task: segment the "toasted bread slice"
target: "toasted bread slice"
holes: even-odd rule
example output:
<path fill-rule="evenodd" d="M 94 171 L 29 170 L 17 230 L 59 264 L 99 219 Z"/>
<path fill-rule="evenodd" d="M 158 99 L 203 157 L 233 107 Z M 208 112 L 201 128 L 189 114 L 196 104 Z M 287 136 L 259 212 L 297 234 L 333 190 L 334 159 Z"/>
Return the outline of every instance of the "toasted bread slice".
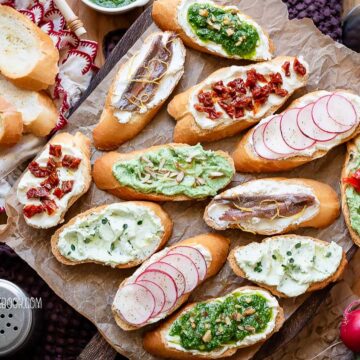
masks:
<path fill-rule="evenodd" d="M 5 98 L 0 97 L 0 146 L 12 146 L 19 142 L 22 137 L 23 128 L 23 124 L 22 117 L 21 113 L 17 112 L 13 106 L 4 99 Z"/>
<path fill-rule="evenodd" d="M 186 6 L 190 3 L 196 2 L 192 0 L 156 0 L 153 5 L 152 17 L 157 26 L 158 26 L 163 30 L 173 31 L 179 34 L 179 35 L 186 45 L 196 50 L 210 54 L 227 58 L 240 59 L 246 58 L 236 55 L 230 55 L 220 46 L 212 42 L 202 42 L 193 32 L 188 22 L 184 27 L 180 22 L 187 18 L 186 10 Z M 236 12 L 242 20 L 247 22 L 254 26 L 259 33 L 262 52 L 258 52 L 256 48 L 255 56 L 245 57 L 249 60 L 256 61 L 270 60 L 275 49 L 272 41 L 264 30 L 251 18 L 243 13 L 236 6 L 222 6 L 212 1 L 206 1 L 210 4 L 222 9 L 228 9 Z"/>
<path fill-rule="evenodd" d="M 261 345 L 264 342 L 268 339 L 281 328 L 285 320 L 283 310 L 278 304 L 277 311 L 277 315 L 275 319 L 275 325 L 273 331 L 268 334 L 265 338 L 252 345 L 244 345 L 228 349 L 220 354 L 215 350 L 211 352 L 198 352 L 194 355 L 191 351 L 175 349 L 174 347 L 170 347 L 166 339 L 166 335 L 169 331 L 173 323 L 183 314 L 197 305 L 197 303 L 193 303 L 186 306 L 173 315 L 158 327 L 146 333 L 143 340 L 143 345 L 145 350 L 156 356 L 163 358 L 180 359 L 192 359 L 196 360 L 211 359 L 215 359 L 229 357 L 235 354 L 241 348 L 251 348 L 254 355 Z M 251 286 L 246 286 L 233 290 L 250 290 L 266 292 L 266 291 L 260 288 Z M 214 299 L 210 299 L 203 302 L 210 302 Z"/>
<path fill-rule="evenodd" d="M 167 144 L 165 145 L 157 145 L 144 150 L 139 150 L 128 153 L 124 153 L 110 152 L 96 160 L 93 169 L 93 178 L 96 185 L 100 190 L 105 190 L 122 199 L 129 200 L 169 201 L 181 201 L 194 200 L 186 195 L 177 195 L 173 196 L 154 193 L 142 193 L 130 187 L 122 186 L 120 184 L 114 176 L 112 171 L 113 167 L 117 162 L 131 160 L 152 151 L 167 147 L 187 147 L 190 145 L 184 144 Z M 215 153 L 227 159 L 230 165 L 233 166 L 232 158 L 225 152 L 221 151 L 216 151 Z"/>
<path fill-rule="evenodd" d="M 287 157 L 274 160 L 270 160 L 259 156 L 255 151 L 252 145 L 252 137 L 256 126 L 247 132 L 237 145 L 232 155 L 237 171 L 242 172 L 256 173 L 265 172 L 276 172 L 290 170 L 324 156 L 335 146 L 339 145 L 348 141 L 360 133 L 360 118 L 358 122 L 352 133 L 349 136 L 345 137 L 335 145 L 329 146 L 329 150 L 320 149 L 316 150 L 312 155 L 308 156 L 292 154 Z M 300 104 L 307 104 L 321 98 L 327 92 L 321 91 L 316 91 L 307 94 L 291 103 L 288 109 L 300 107 Z M 348 93 L 354 96 L 354 94 L 349 91 L 339 89 L 334 92 Z M 259 123 L 259 126 L 266 120 L 265 119 Z M 359 108 L 358 114 L 360 114 L 360 110 Z"/>
<path fill-rule="evenodd" d="M 207 279 L 215 275 L 222 267 L 226 260 L 226 257 L 228 253 L 230 244 L 230 240 L 220 235 L 214 234 L 203 234 L 181 241 L 167 248 L 163 249 L 160 253 L 156 253 L 141 265 L 132 276 L 124 280 L 120 285 L 119 289 L 128 284 L 132 283 L 147 267 L 166 255 L 170 250 L 180 246 L 184 247 L 189 246 L 200 246 L 210 253 L 211 260 L 207 267 L 205 278 L 197 283 L 199 285 Z M 179 308 L 182 304 L 186 302 L 191 293 L 191 292 L 183 295 L 177 299 L 175 304 L 167 311 L 162 313 L 155 319 L 141 324 L 137 326 L 130 324 L 124 320 L 115 305 L 115 299 L 112 306 L 113 314 L 117 324 L 124 330 L 128 331 L 131 330 L 136 330 L 149 324 L 157 322 L 169 315 Z"/>
<path fill-rule="evenodd" d="M 272 235 L 281 234 L 305 227 L 323 228 L 328 226 L 333 223 L 340 213 L 340 206 L 337 194 L 333 188 L 326 184 L 314 180 L 297 178 L 296 179 L 278 178 L 265 178 L 267 179 L 254 180 L 244 183 L 234 188 L 229 189 L 215 197 L 207 206 L 204 213 L 204 219 L 207 224 L 216 230 L 237 229 L 263 235 Z M 224 197 L 229 196 L 233 193 L 236 194 L 236 189 L 240 190 L 252 185 L 264 187 L 260 190 L 261 194 L 271 195 L 275 195 L 279 194 L 279 188 L 274 189 L 274 185 L 278 185 L 281 189 L 281 194 L 289 194 L 288 186 L 290 190 L 292 185 L 301 186 L 304 193 L 308 193 L 315 197 L 316 205 L 317 209 L 308 214 L 305 211 L 309 208 L 304 208 L 300 217 L 296 214 L 289 217 L 289 222 L 286 224 L 278 224 L 278 221 L 282 222 L 285 217 L 280 217 L 267 220 L 273 223 L 274 226 L 271 231 L 260 229 L 256 231 L 256 225 L 252 224 L 252 228 L 247 228 L 245 224 L 235 223 L 231 222 L 227 224 L 219 224 L 218 219 L 210 215 L 211 207 Z M 246 195 L 257 195 L 259 190 L 256 192 L 247 191 Z M 279 230 L 276 226 L 280 226 Z"/>
<path fill-rule="evenodd" d="M 0 6 L 0 72 L 18 86 L 31 90 L 40 90 L 45 89 L 50 85 L 54 84 L 58 69 L 59 52 L 55 47 L 51 38 L 24 15 L 9 6 Z"/>
<path fill-rule="evenodd" d="M 342 258 L 338 267 L 335 273 L 326 279 L 322 281 L 312 283 L 309 287 L 306 292 L 307 293 L 319 290 L 324 288 L 331 283 L 338 281 L 342 276 L 347 264 L 346 254 L 343 250 L 342 254 Z M 238 249 L 242 248 L 242 246 L 238 246 L 233 249 L 230 253 L 228 259 L 230 265 L 235 274 L 246 279 L 247 278 L 246 274 L 243 270 L 238 264 L 235 258 L 235 254 Z M 288 298 L 289 296 L 277 290 L 276 286 L 271 286 L 261 282 L 254 282 L 258 285 L 268 290 L 276 296 L 284 298 Z M 290 234 L 288 235 L 282 235 L 276 236 L 269 238 L 264 239 L 263 241 L 272 241 L 280 238 L 290 239 L 301 238 L 303 237 L 299 235 Z M 310 239 L 315 242 L 326 245 L 330 244 L 328 242 L 306 236 L 305 238 Z"/>
<path fill-rule="evenodd" d="M 64 230 L 75 223 L 80 220 L 84 220 L 88 217 L 94 214 L 100 214 L 110 205 L 103 205 L 88 210 L 74 217 L 66 224 L 57 230 L 51 238 L 51 246 L 53 254 L 58 261 L 66 265 L 73 265 L 71 266 L 87 263 L 94 263 L 104 265 L 108 265 L 102 261 L 87 259 L 89 260 L 76 261 L 69 259 L 62 255 L 58 247 L 59 237 Z M 124 204 L 130 204 L 141 207 L 147 208 L 153 212 L 155 216 L 159 219 L 163 227 L 163 232 L 159 242 L 152 253 L 148 257 L 153 253 L 162 249 L 165 245 L 171 235 L 173 226 L 171 218 L 168 215 L 159 205 L 154 203 L 137 201 L 137 202 L 120 203 L 119 205 Z M 140 258 L 129 262 L 116 265 L 117 268 L 129 268 L 137 266 L 148 258 Z M 117 204 L 111 204 L 112 206 Z"/>

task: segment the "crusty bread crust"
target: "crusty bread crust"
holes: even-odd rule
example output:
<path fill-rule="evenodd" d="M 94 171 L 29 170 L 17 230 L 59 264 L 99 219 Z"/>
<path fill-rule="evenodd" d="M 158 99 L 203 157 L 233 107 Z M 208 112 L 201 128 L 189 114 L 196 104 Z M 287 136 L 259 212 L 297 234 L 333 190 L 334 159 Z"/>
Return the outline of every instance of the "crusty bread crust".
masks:
<path fill-rule="evenodd" d="M 230 240 L 218 234 L 212 234 L 202 234 L 179 242 L 169 247 L 171 249 L 180 246 L 202 245 L 204 247 L 211 253 L 212 259 L 210 265 L 207 269 L 207 273 L 204 279 L 201 283 L 213 276 L 221 269 L 225 262 L 229 250 Z M 118 326 L 127 331 L 139 329 L 145 325 L 135 326 L 131 325 L 125 322 L 113 306 L 112 307 L 113 315 Z M 191 293 L 181 296 L 171 310 L 167 315 L 172 313 L 184 303 L 185 303 L 190 295 Z M 151 258 L 143 263 L 142 267 L 147 267 L 151 260 Z M 126 279 L 120 284 L 119 289 L 126 283 L 127 279 Z"/>
<path fill-rule="evenodd" d="M 340 214 L 340 203 L 336 192 L 331 186 L 314 180 L 298 178 L 292 179 L 278 177 L 276 178 L 272 178 L 262 179 L 262 181 L 268 181 L 285 182 L 288 184 L 296 184 L 303 185 L 310 188 L 313 192 L 318 200 L 320 205 L 319 210 L 313 217 L 308 220 L 298 224 L 291 224 L 286 228 L 276 234 L 283 234 L 303 227 L 324 228 L 333 223 Z M 235 224 L 230 224 L 226 229 L 220 226 L 211 218 L 210 218 L 208 213 L 209 207 L 216 201 L 212 200 L 205 209 L 204 216 L 204 220 L 208 225 L 216 230 L 225 230 L 229 228 L 236 229 L 240 228 Z M 264 235 L 274 235 L 274 233 L 269 234 L 261 233 Z"/>
<path fill-rule="evenodd" d="M 347 151 L 346 156 L 342 170 L 340 182 L 341 182 L 341 197 L 342 209 L 344 217 L 348 230 L 353 241 L 357 246 L 360 246 L 360 237 L 356 230 L 354 230 L 351 224 L 350 218 L 350 214 L 349 209 L 347 204 L 346 189 L 350 185 L 343 182 L 342 179 L 350 175 L 347 169 L 347 167 L 350 161 L 352 153 L 357 154 L 359 153 L 358 148 L 360 140 L 360 136 L 356 137 L 347 143 Z"/>
<path fill-rule="evenodd" d="M 324 288 L 331 283 L 335 282 L 341 278 L 348 262 L 347 263 L 346 254 L 343 250 L 342 258 L 338 268 L 335 273 L 325 280 L 318 282 L 312 283 L 306 292 L 307 293 L 319 290 Z M 238 264 L 235 259 L 235 251 L 244 246 L 236 246 L 230 253 L 228 259 L 230 265 L 235 274 L 240 277 L 247 278 L 245 273 Z M 257 282 L 253 282 L 258 285 L 268 290 L 276 296 L 283 298 L 288 298 L 289 296 L 277 290 L 275 286 L 270 286 L 263 283 Z M 302 237 L 298 235 L 291 234 L 287 235 L 280 235 L 286 238 Z M 328 244 L 328 242 L 320 240 L 315 238 L 311 238 L 313 241 L 324 244 Z M 280 236 L 275 236 L 270 239 L 274 239 L 274 240 Z M 309 238 L 308 236 L 305 237 Z"/>
<path fill-rule="evenodd" d="M 328 151 L 320 150 L 316 151 L 311 157 L 302 156 L 298 156 L 285 159 L 269 160 L 259 157 L 248 145 L 254 131 L 254 129 L 250 129 L 237 145 L 232 155 L 237 171 L 242 172 L 254 173 L 267 172 L 276 172 L 290 170 L 297 167 L 326 155 Z M 353 134 L 343 139 L 339 145 L 348 141 L 360 133 L 360 125 L 359 123 Z M 288 109 L 292 108 L 296 108 L 301 99 L 301 98 L 291 103 Z M 339 89 L 335 91 L 348 92 L 350 91 Z M 311 92 L 315 97 L 319 91 Z"/>
<path fill-rule="evenodd" d="M 102 265 L 107 265 L 100 261 L 89 260 L 79 261 L 73 261 L 68 259 L 61 254 L 57 246 L 61 232 L 67 227 L 72 225 L 79 219 L 85 219 L 89 215 L 100 212 L 110 205 L 102 205 L 88 210 L 84 212 L 79 214 L 73 218 L 66 224 L 57 230 L 51 238 L 51 247 L 53 254 L 58 261 L 66 265 L 77 265 L 85 263 L 94 263 Z M 147 207 L 150 209 L 159 217 L 164 229 L 164 232 L 161 238 L 159 243 L 154 252 L 161 250 L 165 245 L 170 237 L 172 232 L 173 224 L 171 219 L 167 213 L 157 204 L 148 202 L 135 201 L 131 204 Z M 134 267 L 139 265 L 147 259 L 138 259 L 124 264 L 120 264 L 115 267 L 122 269 Z M 152 255 L 151 253 L 149 257 Z"/>
<path fill-rule="evenodd" d="M 186 34 L 178 22 L 177 17 L 177 10 L 181 0 L 156 0 L 153 4 L 152 17 L 157 26 L 164 30 L 173 31 L 177 33 L 186 45 L 198 51 L 222 57 L 229 58 L 235 58 L 233 57 L 224 55 L 208 48 L 205 44 L 201 46 L 198 44 L 190 37 Z M 265 31 L 264 32 L 269 41 L 269 49 L 271 54 L 273 54 L 275 50 L 274 44 Z M 243 16 L 249 19 L 255 21 L 245 14 L 239 11 Z M 262 61 L 262 59 L 252 60 L 253 61 Z"/>
<path fill-rule="evenodd" d="M 197 303 L 193 303 L 186 306 L 173 315 L 157 328 L 146 333 L 143 339 L 143 345 L 145 350 L 154 355 L 165 358 L 178 359 L 192 359 L 196 360 L 213 359 L 228 357 L 236 353 L 238 349 L 247 347 L 250 348 L 258 347 L 282 327 L 285 320 L 283 310 L 279 305 L 278 312 L 275 322 L 275 329 L 262 341 L 250 346 L 241 346 L 234 348 L 228 350 L 219 356 L 219 355 L 208 353 L 203 355 L 193 355 L 187 351 L 181 351 L 168 346 L 166 340 L 166 334 L 175 320 L 180 317 L 183 313 L 196 306 Z M 251 286 L 238 287 L 239 290 L 251 289 L 256 290 L 261 290 L 257 287 Z M 204 302 L 209 302 L 213 300 L 210 299 Z M 254 353 L 258 350 L 254 349 Z"/>
<path fill-rule="evenodd" d="M 2 123 L 2 131 L 0 126 L 0 146 L 12 146 L 19 142 L 22 137 L 23 125 L 22 117 L 21 113 L 17 112 L 15 108 L 3 98 L 0 96 L 0 123 Z"/>
<path fill-rule="evenodd" d="M 118 80 L 128 62 L 133 60 L 130 58 L 127 63 L 122 64 L 118 71 L 116 76 L 111 85 L 106 98 L 105 105 L 98 124 L 94 129 L 93 132 L 94 143 L 96 148 L 102 150 L 113 150 L 115 149 L 125 142 L 133 138 L 142 131 L 149 122 L 153 119 L 175 87 L 182 76 L 184 69 L 179 73 L 178 80 L 171 89 L 168 89 L 168 95 L 156 106 L 144 113 L 133 112 L 130 121 L 127 123 L 120 123 L 118 119 L 113 113 L 117 110 L 111 106 L 111 98 Z M 181 43 L 181 53 L 174 53 L 173 56 L 181 57 L 185 59 L 186 52 L 185 48 L 182 44 L 180 39 L 177 40 Z M 152 34 L 143 42 L 147 42 L 149 38 L 161 33 L 161 32 Z"/>
<path fill-rule="evenodd" d="M 169 104 L 167 109 L 169 114 L 177 121 L 176 124 L 173 137 L 175 142 L 186 143 L 193 145 L 199 142 L 210 142 L 215 141 L 232 136 L 252 126 L 260 121 L 259 119 L 244 118 L 236 122 L 229 124 L 221 124 L 215 128 L 207 129 L 201 128 L 196 122 L 190 108 L 190 99 L 192 95 L 197 89 L 201 89 L 208 80 L 222 75 L 226 78 L 229 68 L 221 68 L 213 73 L 207 78 L 200 83 L 190 88 L 184 92 L 175 96 Z M 270 62 L 275 65 L 280 69 L 284 62 L 293 60 L 293 57 L 285 56 L 278 56 Z M 270 107 L 263 117 L 270 116 L 280 108 L 288 99 L 296 89 L 289 93 L 283 100 L 279 106 L 275 106 Z M 254 64 L 242 67 L 246 73 L 246 69 L 256 68 L 256 64 Z M 303 78 L 302 86 L 306 85 L 308 78 L 308 73 Z"/>
<path fill-rule="evenodd" d="M 12 81 L 16 85 L 23 88 L 36 91 L 48 88 L 49 85 L 53 85 L 55 82 L 55 78 L 58 72 L 59 53 L 50 37 L 39 28 L 28 18 L 14 9 L 8 6 L 0 6 L 0 14 L 4 15 L 11 16 L 15 22 L 21 22 L 29 29 L 38 40 L 39 51 L 42 55 L 36 65 L 32 68 L 28 69 L 28 73 L 16 76 L 7 68 L 1 68 L 0 72 Z M 12 67 L 10 63 L 8 67 Z"/>
<path fill-rule="evenodd" d="M 128 153 L 124 153 L 110 152 L 99 158 L 95 161 L 93 169 L 93 178 L 96 185 L 99 189 L 108 191 L 110 193 L 124 200 L 138 200 L 161 201 L 181 201 L 194 200 L 188 196 L 182 195 L 170 196 L 153 193 L 148 194 L 139 192 L 129 187 L 121 186 L 112 173 L 112 167 L 116 162 L 121 161 L 129 160 L 137 157 L 138 155 L 153 151 L 170 146 L 174 147 L 189 146 L 186 144 L 166 144 L 164 145 L 157 145 L 144 150 L 139 150 Z M 216 151 L 217 154 L 227 158 L 232 165 L 233 163 L 231 157 L 226 152 L 220 151 Z"/>

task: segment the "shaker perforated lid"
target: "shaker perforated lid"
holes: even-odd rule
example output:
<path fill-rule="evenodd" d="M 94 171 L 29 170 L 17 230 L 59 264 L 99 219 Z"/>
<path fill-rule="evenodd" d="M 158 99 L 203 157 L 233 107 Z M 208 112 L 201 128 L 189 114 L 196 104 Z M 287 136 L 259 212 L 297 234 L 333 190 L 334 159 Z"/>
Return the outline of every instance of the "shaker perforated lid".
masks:
<path fill-rule="evenodd" d="M 21 348 L 22 348 L 32 334 L 34 319 L 34 313 L 29 304 L 28 298 L 24 291 L 16 285 L 8 281 L 0 279 L 0 357 L 11 355 Z"/>

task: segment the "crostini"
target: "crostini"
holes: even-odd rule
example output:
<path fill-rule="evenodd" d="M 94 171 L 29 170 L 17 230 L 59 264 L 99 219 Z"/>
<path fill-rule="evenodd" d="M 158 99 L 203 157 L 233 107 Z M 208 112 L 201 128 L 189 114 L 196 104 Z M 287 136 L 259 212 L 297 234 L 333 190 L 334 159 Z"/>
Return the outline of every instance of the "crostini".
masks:
<path fill-rule="evenodd" d="M 226 260 L 229 248 L 230 241 L 222 236 L 214 234 L 203 234 L 177 243 L 155 254 L 142 264 L 140 268 L 135 271 L 133 275 L 122 282 L 115 296 L 112 306 L 112 310 L 117 324 L 124 330 L 134 330 L 157 322 L 171 314 L 185 302 L 193 290 L 204 281 L 218 272 Z"/>
<path fill-rule="evenodd" d="M 216 3 L 211 0 L 156 0 L 153 5 L 152 17 L 155 23 L 163 30 L 169 30 L 178 33 L 186 45 L 200 51 L 227 58 L 236 59 L 244 59 L 256 61 L 262 61 L 271 59 L 274 51 L 274 46 L 267 33 L 251 18 L 243 13 L 235 6 L 224 6 Z"/>
<path fill-rule="evenodd" d="M 237 146 L 233 154 L 236 169 L 241 172 L 273 172 L 289 170 L 295 168 L 325 155 L 334 147 L 346 142 L 356 136 L 360 131 L 360 97 L 346 90 L 337 90 L 332 92 L 326 91 L 317 91 L 307 94 L 293 102 L 288 109 L 278 115 L 270 116 L 262 120 L 243 137 Z"/>
<path fill-rule="evenodd" d="M 236 275 L 247 279 L 267 289 L 277 296 L 282 297 L 295 297 L 305 293 L 319 290 L 336 281 L 341 277 L 347 264 L 346 255 L 341 246 L 332 241 L 331 243 L 306 236 L 294 235 L 281 235 L 264 239 L 261 243 L 254 242 L 247 245 L 234 248 L 229 255 L 229 263 Z"/>
<path fill-rule="evenodd" d="M 4 98 L 0 97 L 0 146 L 5 146 L 7 147 L 12 146 L 19 142 L 22 137 L 23 127 L 23 123 L 21 113 L 17 112 L 15 108 L 8 102 Z"/>
<path fill-rule="evenodd" d="M 53 137 L 36 159 L 30 162 L 27 169 L 22 176 L 17 187 L 17 196 L 18 200 L 23 206 L 23 213 L 25 221 L 28 225 L 36 228 L 45 229 L 53 227 L 63 222 L 65 213 L 76 200 L 86 193 L 89 188 L 91 181 L 90 148 L 90 140 L 78 131 L 74 136 L 67 133 L 62 133 Z"/>
<path fill-rule="evenodd" d="M 93 134 L 95 146 L 102 150 L 111 150 L 136 136 L 153 118 L 174 89 L 183 74 L 186 50 L 180 38 L 174 32 L 156 32 L 147 38 L 139 51 L 124 64 L 120 68 L 110 88 L 106 99 L 105 106 L 98 124 L 94 129 Z"/>
<path fill-rule="evenodd" d="M 360 136 L 358 136 L 347 143 L 347 152 L 344 165 L 342 170 L 341 181 L 342 209 L 345 221 L 353 241 L 356 245 L 360 246 L 360 216 L 359 212 L 360 204 Z"/>
<path fill-rule="evenodd" d="M 21 114 L 25 133 L 31 133 L 39 137 L 45 137 L 53 130 L 56 125 L 58 118 L 58 112 L 55 105 L 49 96 L 44 92 L 33 91 L 22 89 L 16 86 L 4 77 L 0 75 L 0 96 L 13 105 L 12 106 Z"/>
<path fill-rule="evenodd" d="M 235 289 L 224 296 L 197 303 L 190 304 L 176 314 L 171 317 L 158 327 L 145 334 L 143 344 L 146 351 L 158 357 L 173 359 L 215 359 L 228 357 L 233 355 L 241 348 L 245 348 L 262 343 L 269 338 L 282 327 L 284 320 L 284 313 L 276 298 L 267 291 L 258 287 L 246 286 Z"/>
<path fill-rule="evenodd" d="M 194 144 L 198 142 L 209 142 L 232 136 L 249 127 L 277 111 L 296 90 L 306 85 L 308 80 L 309 66 L 302 58 L 280 56 L 271 61 L 245 66 L 232 66 L 218 70 L 199 84 L 176 96 L 168 105 L 168 112 L 176 121 L 174 132 L 174 142 Z"/>
<path fill-rule="evenodd" d="M 4 6 L 0 5 L 0 72 L 18 86 L 31 90 L 40 90 L 45 89 L 54 84 L 58 69 L 59 52 L 55 47 L 51 38 L 23 14 L 9 6 Z"/>
<path fill-rule="evenodd" d="M 285 233 L 303 227 L 310 227 L 321 228 L 329 226 L 340 214 L 340 204 L 337 194 L 329 185 L 309 179 L 268 178 L 264 179 L 249 181 L 226 191 L 214 197 L 205 210 L 204 219 L 209 226 L 217 230 L 225 230 L 231 228 L 262 235 L 273 235 Z"/>
<path fill-rule="evenodd" d="M 90 209 L 76 216 L 55 232 L 51 239 L 52 252 L 58 261 L 66 265 L 76 265 L 86 263 L 95 263 L 120 268 L 136 267 L 157 251 L 161 250 L 168 240 L 172 231 L 172 222 L 169 216 L 158 204 L 147 202 L 134 202 L 115 203 Z"/>
<path fill-rule="evenodd" d="M 128 153 L 121 153 L 111 152 L 97 159 L 93 168 L 93 178 L 96 185 L 99 189 L 107 191 L 114 195 L 126 200 L 177 201 L 183 201 L 195 199 L 203 199 L 210 196 L 214 196 L 218 191 L 230 183 L 235 171 L 231 157 L 223 151 L 204 150 L 201 145 L 191 146 L 184 144 L 167 144 L 150 147 L 144 150 L 139 150 Z"/>

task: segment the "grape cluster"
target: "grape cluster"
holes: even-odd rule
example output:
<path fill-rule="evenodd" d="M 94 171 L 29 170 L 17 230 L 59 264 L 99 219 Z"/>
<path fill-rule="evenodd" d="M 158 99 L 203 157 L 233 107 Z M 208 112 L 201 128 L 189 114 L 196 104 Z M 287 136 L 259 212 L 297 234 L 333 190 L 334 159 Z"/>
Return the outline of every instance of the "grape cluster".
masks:
<path fill-rule="evenodd" d="M 67 360 L 75 360 L 80 353 L 96 332 L 96 328 L 88 320 L 84 318 L 58 297 L 36 273 L 6 245 L 0 243 L 0 278 L 13 282 L 25 290 L 30 297 L 42 298 L 42 308 L 39 319 L 41 335 L 37 337 L 36 344 L 32 344 L 32 347 L 26 355 L 26 360 L 52 360 L 56 359 Z"/>
<path fill-rule="evenodd" d="M 325 34 L 328 35 L 337 41 L 341 41 L 342 32 L 341 27 L 342 0 L 283 0 L 283 2 L 287 4 L 289 13 L 289 18 L 292 19 L 296 18 L 301 19 L 306 17 L 312 19 L 317 27 Z"/>

